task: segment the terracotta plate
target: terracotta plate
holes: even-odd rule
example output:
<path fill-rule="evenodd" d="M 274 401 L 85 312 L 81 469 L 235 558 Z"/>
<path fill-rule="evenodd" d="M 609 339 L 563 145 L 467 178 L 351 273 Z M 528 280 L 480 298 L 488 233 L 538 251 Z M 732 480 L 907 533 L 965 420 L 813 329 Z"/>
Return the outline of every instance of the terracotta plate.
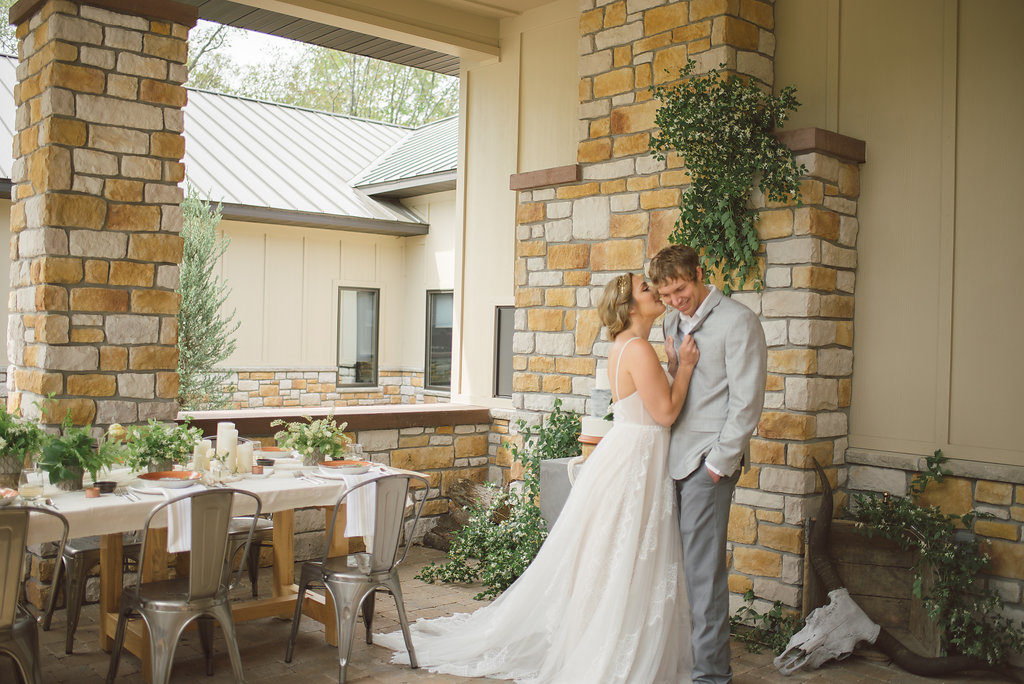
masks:
<path fill-rule="evenodd" d="M 202 474 L 194 471 L 160 471 L 156 472 L 139 474 L 139 479 L 143 481 L 146 485 L 167 488 L 183 488 L 194 484 L 202 478 Z"/>

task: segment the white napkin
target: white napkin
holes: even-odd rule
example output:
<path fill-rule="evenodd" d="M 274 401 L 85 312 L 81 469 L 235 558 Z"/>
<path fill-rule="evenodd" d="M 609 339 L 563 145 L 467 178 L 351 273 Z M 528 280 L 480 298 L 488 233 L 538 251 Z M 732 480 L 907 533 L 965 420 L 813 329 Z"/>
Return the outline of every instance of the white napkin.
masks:
<path fill-rule="evenodd" d="M 191 547 L 191 500 L 186 500 L 167 506 L 167 553 L 174 553 L 190 551 Z M 164 496 L 168 500 L 206 489 L 201 485 L 194 485 L 186 488 L 164 489 Z"/>
<path fill-rule="evenodd" d="M 376 489 L 373 485 L 362 487 L 348 495 L 346 499 L 346 516 L 345 537 L 351 537 L 372 536 L 375 517 Z M 372 470 L 366 473 L 355 475 L 342 475 L 342 478 L 349 489 L 362 482 L 382 477 L 384 473 Z"/>

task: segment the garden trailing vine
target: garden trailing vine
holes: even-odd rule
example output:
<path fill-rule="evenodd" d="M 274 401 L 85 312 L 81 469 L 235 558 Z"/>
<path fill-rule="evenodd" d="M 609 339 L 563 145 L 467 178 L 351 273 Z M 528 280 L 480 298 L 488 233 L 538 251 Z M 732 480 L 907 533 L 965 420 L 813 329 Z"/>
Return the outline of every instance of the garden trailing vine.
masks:
<path fill-rule="evenodd" d="M 575 411 L 562 411 L 560 399 L 556 399 L 551 413 L 537 426 L 528 426 L 521 418 L 516 424 L 522 439 L 522 446 L 509 442 L 505 443 L 514 459 L 524 465 L 523 487 L 501 489 L 492 483 L 486 485 L 495 490 L 489 502 L 474 507 L 465 526 L 453 534 L 447 562 L 442 564 L 431 563 L 422 568 L 417 578 L 427 582 L 439 581 L 444 583 L 481 582 L 485 589 L 474 597 L 480 599 L 496 597 L 513 583 L 533 561 L 547 535 L 547 529 L 538 504 L 540 487 L 540 460 L 579 455 L 580 417 Z"/>
<path fill-rule="evenodd" d="M 758 259 L 760 242 L 755 225 L 757 213 L 750 205 L 750 192 L 756 183 L 768 201 L 782 202 L 799 196 L 799 176 L 807 170 L 797 165 L 791 151 L 772 134 L 798 106 L 794 86 L 785 86 L 776 97 L 764 91 L 754 80 L 723 74 L 724 64 L 704 75 L 694 75 L 696 63 L 691 59 L 680 71 L 681 82 L 652 86 L 653 95 L 663 103 L 654 116 L 660 132 L 651 137 L 650 148 L 657 159 L 664 160 L 669 152 L 680 152 L 691 177 L 691 186 L 681 196 L 680 215 L 669 241 L 690 246 L 698 252 L 705 273 L 721 272 L 725 295 L 749 283 L 759 290 L 764 286 Z"/>
<path fill-rule="evenodd" d="M 927 461 L 926 471 L 914 477 L 909 497 L 898 497 L 883 493 L 853 494 L 858 531 L 870 537 L 877 535 L 895 542 L 904 550 L 913 549 L 920 553 L 915 569 L 913 591 L 922 600 L 929 615 L 942 628 L 945 650 L 982 659 L 994 665 L 1004 663 L 1013 652 L 1024 653 L 1024 628 L 1002 615 L 1003 600 L 998 593 L 978 580 L 978 574 L 990 569 L 990 558 L 978 536 L 966 533 L 978 519 L 993 517 L 989 514 L 972 511 L 961 515 L 944 513 L 936 506 L 921 505 L 918 500 L 931 483 L 941 483 L 947 472 L 941 466 L 947 459 L 937 450 Z M 925 589 L 928 576 L 932 579 L 931 589 Z"/>

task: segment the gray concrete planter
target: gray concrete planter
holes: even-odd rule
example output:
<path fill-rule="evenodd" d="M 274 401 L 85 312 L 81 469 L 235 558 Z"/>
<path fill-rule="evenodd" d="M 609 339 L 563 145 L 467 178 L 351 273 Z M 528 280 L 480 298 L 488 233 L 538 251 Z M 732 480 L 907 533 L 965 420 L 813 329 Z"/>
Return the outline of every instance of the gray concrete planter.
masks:
<path fill-rule="evenodd" d="M 568 476 L 568 464 L 574 457 L 543 460 L 540 463 L 540 506 L 541 514 L 550 530 L 562 509 L 571 489 Z"/>

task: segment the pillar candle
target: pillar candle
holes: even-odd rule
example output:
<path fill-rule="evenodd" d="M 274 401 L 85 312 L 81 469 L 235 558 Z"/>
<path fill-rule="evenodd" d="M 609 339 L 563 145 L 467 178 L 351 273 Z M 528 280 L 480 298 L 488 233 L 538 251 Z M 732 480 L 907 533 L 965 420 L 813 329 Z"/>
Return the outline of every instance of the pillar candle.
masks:
<path fill-rule="evenodd" d="M 236 466 L 236 472 L 241 473 L 251 473 L 253 462 L 253 446 L 251 442 L 246 442 L 238 445 L 237 449 Z"/>

